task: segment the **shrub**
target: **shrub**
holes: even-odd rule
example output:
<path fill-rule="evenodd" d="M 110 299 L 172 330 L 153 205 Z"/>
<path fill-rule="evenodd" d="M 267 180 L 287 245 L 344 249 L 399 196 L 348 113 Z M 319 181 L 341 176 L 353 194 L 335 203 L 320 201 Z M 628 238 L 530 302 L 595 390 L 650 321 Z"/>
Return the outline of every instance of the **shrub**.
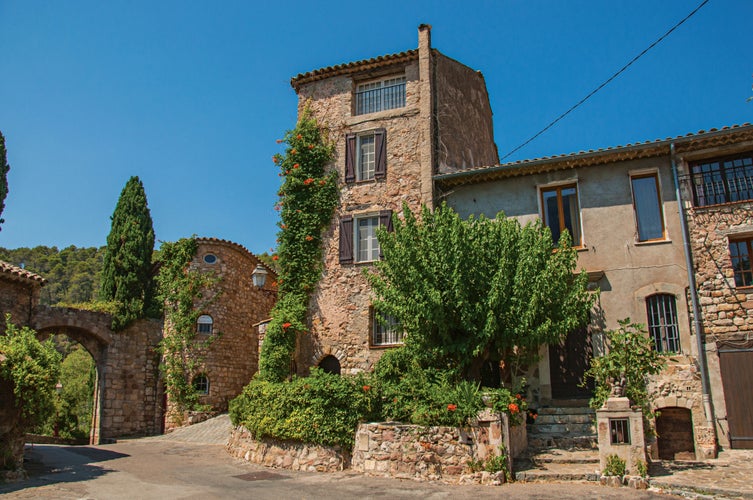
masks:
<path fill-rule="evenodd" d="M 345 377 L 326 373 L 315 367 L 307 378 L 294 378 L 288 382 L 271 382 L 257 378 L 245 387 L 243 393 L 230 402 L 230 416 L 234 425 L 244 425 L 255 438 L 269 438 L 323 445 L 339 445 L 349 449 L 353 445 L 355 432 L 359 421 L 370 418 L 375 404 L 371 381 L 367 376 Z"/>
<path fill-rule="evenodd" d="M 626 462 L 617 455 L 615 454 L 611 454 L 607 456 L 606 465 L 602 473 L 607 476 L 624 476 L 626 471 Z"/>

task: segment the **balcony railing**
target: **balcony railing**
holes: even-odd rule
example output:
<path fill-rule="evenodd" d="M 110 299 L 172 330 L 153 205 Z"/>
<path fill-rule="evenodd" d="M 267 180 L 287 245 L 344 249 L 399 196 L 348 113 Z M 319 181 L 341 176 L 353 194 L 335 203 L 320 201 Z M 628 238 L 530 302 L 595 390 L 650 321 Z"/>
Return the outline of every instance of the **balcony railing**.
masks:
<path fill-rule="evenodd" d="M 403 82 L 384 86 L 376 88 L 360 90 L 356 92 L 356 115 L 364 114 L 403 107 L 405 106 L 406 96 L 406 85 L 404 81 Z"/>
<path fill-rule="evenodd" d="M 695 206 L 704 206 L 742 201 L 753 200 L 753 164 L 750 164 L 750 158 L 745 158 L 734 162 L 738 165 L 730 166 L 730 162 L 705 164 L 694 167 L 694 172 L 690 175 L 693 191 L 694 202 Z"/>

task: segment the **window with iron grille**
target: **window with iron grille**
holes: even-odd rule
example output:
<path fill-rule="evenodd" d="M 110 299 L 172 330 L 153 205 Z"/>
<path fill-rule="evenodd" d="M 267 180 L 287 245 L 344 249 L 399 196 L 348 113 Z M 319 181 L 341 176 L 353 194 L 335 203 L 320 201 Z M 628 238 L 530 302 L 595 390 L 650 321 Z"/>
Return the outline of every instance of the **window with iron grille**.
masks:
<path fill-rule="evenodd" d="M 406 102 L 406 80 L 405 76 L 393 77 L 362 83 L 357 85 L 355 96 L 356 103 L 355 110 L 356 115 L 366 114 L 386 110 L 404 107 Z"/>
<path fill-rule="evenodd" d="M 630 444 L 631 442 L 629 428 L 629 419 L 625 418 L 619 419 L 609 419 L 610 431 L 610 440 L 611 444 Z"/>
<path fill-rule="evenodd" d="M 650 296 L 646 299 L 649 333 L 653 341 L 656 352 L 680 352 L 680 347 L 678 323 L 677 319 L 676 300 L 674 295 L 666 294 L 658 294 Z"/>
<path fill-rule="evenodd" d="M 204 334 L 211 334 L 213 330 L 213 318 L 208 315 L 201 315 L 197 320 L 197 333 Z"/>
<path fill-rule="evenodd" d="M 749 200 L 753 200 L 753 157 L 751 153 L 737 156 L 700 162 L 691 164 L 691 182 L 693 190 L 694 204 L 698 206 L 703 206 Z"/>
<path fill-rule="evenodd" d="M 753 253 L 753 238 L 748 238 L 737 240 L 730 240 L 729 247 L 731 262 L 734 272 L 735 286 L 742 287 L 753 286 L 753 270 L 751 266 L 751 262 L 750 257 Z"/>
<path fill-rule="evenodd" d="M 381 314 L 372 308 L 372 345 L 377 346 L 385 346 L 403 344 L 403 331 L 398 322 L 393 316 Z"/>

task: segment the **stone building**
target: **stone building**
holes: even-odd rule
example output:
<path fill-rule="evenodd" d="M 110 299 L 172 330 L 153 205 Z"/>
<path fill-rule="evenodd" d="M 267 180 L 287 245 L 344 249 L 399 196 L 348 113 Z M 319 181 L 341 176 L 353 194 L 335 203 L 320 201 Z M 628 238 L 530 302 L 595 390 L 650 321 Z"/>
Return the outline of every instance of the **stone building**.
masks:
<path fill-rule="evenodd" d="M 269 276 L 263 287 L 255 287 L 252 281 L 252 274 L 261 261 L 244 247 L 229 241 L 212 238 L 197 238 L 197 253 L 191 264 L 192 268 L 214 275 L 219 280 L 206 296 L 215 295 L 214 299 L 201 309 L 196 328 L 198 342 L 210 340 L 209 346 L 202 354 L 202 361 L 191 378 L 200 395 L 199 403 L 211 406 L 211 413 L 227 411 L 229 401 L 238 395 L 258 370 L 258 334 L 255 325 L 268 317 L 276 299 L 276 276 L 272 270 L 268 270 Z M 166 423 L 168 429 L 175 424 L 169 416 Z M 170 414 L 170 405 L 168 400 L 168 414 Z"/>
<path fill-rule="evenodd" d="M 335 162 L 341 185 L 340 207 L 324 240 L 325 272 L 311 303 L 312 318 L 311 333 L 299 350 L 297 364 L 304 373 L 310 365 L 319 365 L 330 371 L 351 373 L 369 369 L 385 348 L 400 342 L 400 333 L 381 326 L 374 321 L 369 288 L 363 273 L 369 264 L 380 257 L 374 230 L 381 225 L 389 226 L 392 213 L 400 211 L 404 203 L 413 210 L 434 203 L 433 174 L 481 164 L 494 164 L 499 160 L 493 139 L 492 118 L 483 75 L 431 49 L 429 25 L 421 25 L 419 29 L 419 49 L 362 61 L 329 67 L 296 76 L 291 82 L 299 97 L 299 112 L 308 105 L 317 119 L 329 128 L 329 136 L 336 146 Z"/>
<path fill-rule="evenodd" d="M 14 324 L 27 326 L 31 323 L 34 307 L 38 304 L 41 288 L 46 282 L 41 276 L 0 260 L 0 310 L 3 315 L 10 314 Z M 0 333 L 5 330 L 5 319 L 3 316 L 0 326 Z"/>
<path fill-rule="evenodd" d="M 748 125 L 706 133 L 688 140 L 692 148 L 677 147 L 677 163 L 682 175 L 683 196 L 689 224 L 701 313 L 705 334 L 713 407 L 717 424 L 719 444 L 724 447 L 753 448 L 753 342 L 753 271 L 751 264 L 753 233 L 753 126 Z"/>
<path fill-rule="evenodd" d="M 299 373 L 316 364 L 334 372 L 352 373 L 370 369 L 386 347 L 401 344 L 401 332 L 375 322 L 370 305 L 372 294 L 362 272 L 380 256 L 373 228 L 390 224 L 391 214 L 405 204 L 414 211 L 422 204 L 435 206 L 444 200 L 463 216 L 484 214 L 493 218 L 500 210 L 524 222 L 541 217 L 557 236 L 567 228 L 578 246 L 579 267 L 587 269 L 593 288 L 602 291 L 588 327 L 571 334 L 564 345 L 543 347 L 540 361 L 528 374 L 534 406 L 589 398 L 591 391 L 578 386 L 589 359 L 603 349 L 601 333 L 625 317 L 646 325 L 657 349 L 672 354 L 667 369 L 651 383 L 659 396 L 654 405 L 663 412 L 656 424 L 662 435 L 654 453 L 664 457 L 714 455 L 718 430 L 722 446 L 727 446 L 724 401 L 716 346 L 694 334 L 690 281 L 684 244 L 686 233 L 676 187 L 677 168 L 684 187 L 681 199 L 691 200 L 690 169 L 715 170 L 697 161 L 750 151 L 750 125 L 619 147 L 499 165 L 494 141 L 488 96 L 482 75 L 431 48 L 430 26 L 421 25 L 417 50 L 324 68 L 294 77 L 291 82 L 299 97 L 299 112 L 308 105 L 317 119 L 327 127 L 336 147 L 335 166 L 340 174 L 341 202 L 324 242 L 325 272 L 311 303 L 311 333 L 296 352 Z M 747 259 L 753 227 L 746 203 L 723 207 L 722 229 L 707 227 L 722 216 L 713 209 L 689 208 L 706 328 L 725 338 L 728 346 L 748 348 L 747 305 L 753 303 L 753 295 L 741 293 L 730 285 L 735 278 L 746 286 L 753 280 Z M 727 249 L 734 249 L 737 269 L 730 262 Z M 700 244 L 711 256 L 699 260 Z M 711 374 L 705 361 L 707 350 L 710 354 Z M 705 234 L 715 231 L 714 246 Z M 697 226 L 707 226 L 702 240 Z M 717 314 L 710 322 L 707 311 Z M 726 283 L 726 292 L 717 289 Z"/>

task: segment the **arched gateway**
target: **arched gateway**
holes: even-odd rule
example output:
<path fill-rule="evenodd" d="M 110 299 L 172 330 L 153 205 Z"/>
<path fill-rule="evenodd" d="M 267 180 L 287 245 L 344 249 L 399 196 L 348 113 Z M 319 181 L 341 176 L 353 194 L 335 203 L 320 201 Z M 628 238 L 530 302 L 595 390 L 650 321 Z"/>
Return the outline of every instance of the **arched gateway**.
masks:
<path fill-rule="evenodd" d="M 162 326 L 159 320 L 138 320 L 122 331 L 116 333 L 110 329 L 112 319 L 109 314 L 69 308 L 38 306 L 32 312 L 30 326 L 39 333 L 40 340 L 52 334 L 64 334 L 81 344 L 93 357 L 97 370 L 93 408 L 92 428 L 90 434 L 90 443 L 97 444 L 115 437 L 157 434 L 161 432 L 163 419 L 162 390 L 159 381 L 159 354 L 155 351 L 161 337 Z"/>

